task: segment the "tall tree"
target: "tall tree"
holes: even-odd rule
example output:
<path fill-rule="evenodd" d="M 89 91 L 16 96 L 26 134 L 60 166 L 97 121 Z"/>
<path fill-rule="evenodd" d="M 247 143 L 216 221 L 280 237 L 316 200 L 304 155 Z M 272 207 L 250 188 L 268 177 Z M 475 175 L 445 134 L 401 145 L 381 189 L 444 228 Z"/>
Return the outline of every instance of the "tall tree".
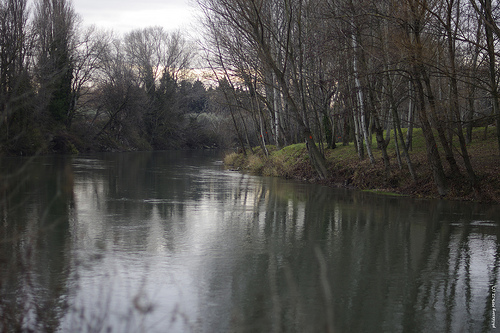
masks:
<path fill-rule="evenodd" d="M 125 49 L 128 61 L 136 72 L 141 87 L 147 96 L 148 100 L 145 110 L 144 118 L 148 142 L 154 147 L 165 149 L 165 143 L 174 128 L 178 128 L 180 119 L 176 107 L 176 89 L 178 80 L 189 66 L 193 55 L 193 48 L 183 35 L 179 32 L 168 33 L 162 27 L 152 27 L 133 31 L 125 36 Z"/>
<path fill-rule="evenodd" d="M 470 0 L 471 4 L 474 8 L 483 22 L 486 40 L 486 46 L 485 46 L 488 56 L 488 65 L 489 87 L 492 101 L 493 111 L 496 123 L 497 131 L 497 137 L 499 153 L 500 155 L 500 101 L 499 82 L 497 70 L 497 62 L 496 64 L 497 52 L 495 46 L 496 42 L 494 38 L 500 39 L 500 28 L 498 24 L 498 19 L 496 19 L 499 10 L 500 10 L 498 1 L 486 0 Z"/>
<path fill-rule="evenodd" d="M 29 147 L 33 142 L 26 141 L 21 138 L 29 139 L 32 132 L 31 128 L 33 124 L 33 102 L 34 97 L 29 70 L 30 54 L 32 43 L 29 29 L 27 0 L 0 0 L 0 126 L 1 130 L 0 139 L 0 145 L 9 147 L 11 149 L 27 153 L 34 153 Z"/>
<path fill-rule="evenodd" d="M 443 9 L 443 15 L 438 18 L 445 32 L 446 47 L 448 58 L 446 73 L 449 78 L 450 96 L 450 101 L 449 105 L 455 127 L 455 131 L 458 137 L 462 156 L 466 169 L 468 177 L 473 187 L 478 191 L 477 178 L 473 169 L 469 154 L 467 149 L 465 137 L 463 131 L 463 127 L 459 91 L 459 80 L 457 66 L 457 50 L 458 30 L 461 23 L 461 4 L 460 0 L 447 0 Z"/>
<path fill-rule="evenodd" d="M 102 62 L 111 42 L 111 35 L 98 30 L 94 25 L 77 33 L 76 46 L 73 58 L 73 75 L 71 91 L 71 98 L 69 108 L 67 115 L 66 125 L 69 130 L 78 113 L 78 109 L 83 110 L 87 109 L 86 103 L 91 100 L 92 90 L 92 86 L 99 81 L 98 75 L 103 66 Z M 87 98 L 81 103 L 81 97 Z M 80 115 L 84 112 L 79 112 Z"/>
<path fill-rule="evenodd" d="M 426 69 L 427 64 L 424 53 L 427 46 L 423 39 L 424 29 L 429 15 L 426 1 L 416 0 L 407 0 L 405 4 L 407 5 L 404 15 L 408 36 L 408 57 L 410 60 L 412 80 L 417 91 L 418 101 L 418 113 L 423 135 L 426 143 L 427 157 L 430 164 L 436 186 L 440 195 L 446 195 L 449 189 L 435 138 L 429 118 L 429 113 L 428 106 L 434 107 L 432 98 L 427 105 L 426 98 L 426 93 L 431 93 L 430 80 Z"/>
<path fill-rule="evenodd" d="M 74 65 L 75 30 L 77 17 L 70 1 L 64 0 L 38 0 L 35 5 L 35 30 L 37 37 L 37 59 L 38 79 L 44 95 L 43 97 L 46 108 L 53 121 L 57 124 L 65 124 L 68 119 L 68 115 L 71 111 L 72 99 L 72 85 Z"/>

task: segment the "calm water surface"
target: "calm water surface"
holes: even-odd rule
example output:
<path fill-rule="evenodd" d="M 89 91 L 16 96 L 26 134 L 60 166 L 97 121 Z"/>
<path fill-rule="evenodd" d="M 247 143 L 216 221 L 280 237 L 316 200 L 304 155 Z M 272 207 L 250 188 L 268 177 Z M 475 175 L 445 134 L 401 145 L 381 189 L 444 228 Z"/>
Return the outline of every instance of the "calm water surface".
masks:
<path fill-rule="evenodd" d="M 259 177 L 223 170 L 220 152 L 147 152 L 68 157 L 40 157 L 33 159 L 5 159 L 1 161 L 0 172 L 4 177 L 0 187 L 0 331 L 77 332 L 493 332 L 500 323 L 497 317 L 500 258 L 499 240 L 500 206 L 399 198 L 335 189 L 272 178 Z"/>

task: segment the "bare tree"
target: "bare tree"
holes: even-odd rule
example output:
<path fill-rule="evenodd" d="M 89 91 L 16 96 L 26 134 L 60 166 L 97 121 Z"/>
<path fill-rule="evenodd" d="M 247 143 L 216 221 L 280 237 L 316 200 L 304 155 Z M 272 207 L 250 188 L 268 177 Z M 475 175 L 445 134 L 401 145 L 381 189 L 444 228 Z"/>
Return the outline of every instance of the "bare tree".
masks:
<path fill-rule="evenodd" d="M 316 144 L 311 126 L 311 120 L 315 117 L 308 105 L 306 67 L 306 54 L 305 43 L 308 31 L 306 27 L 307 2 L 299 1 L 281 1 L 273 4 L 263 1 L 253 1 L 199 0 L 200 4 L 212 22 L 217 22 L 216 26 L 224 29 L 224 34 L 232 34 L 242 41 L 245 46 L 246 58 L 249 63 L 252 55 L 256 56 L 261 63 L 260 69 L 270 71 L 274 74 L 277 84 L 296 123 L 300 130 L 302 138 L 306 141 L 311 162 L 320 178 L 325 178 L 329 175 L 324 157 Z M 281 19 L 277 28 L 274 22 L 277 14 Z M 276 52 L 276 48 L 280 48 L 280 52 Z"/>
<path fill-rule="evenodd" d="M 497 62 L 496 64 L 497 52 L 495 46 L 496 42 L 494 38 L 500 39 L 500 29 L 496 16 L 500 10 L 498 1 L 490 0 L 470 0 L 471 4 L 477 12 L 483 23 L 486 40 L 485 48 L 487 52 L 489 61 L 488 63 L 489 89 L 491 96 L 493 108 L 493 113 L 496 120 L 497 133 L 497 137 L 499 152 L 500 154 L 500 102 L 499 81 L 497 73 Z"/>
<path fill-rule="evenodd" d="M 130 62 L 137 70 L 144 89 L 149 93 L 154 91 L 156 84 L 164 72 L 168 72 L 171 77 L 177 80 L 180 74 L 189 67 L 193 54 L 193 48 L 179 31 L 170 34 L 160 27 L 151 27 L 149 28 L 135 30 L 127 34 L 124 39 L 125 45 L 125 51 Z"/>
<path fill-rule="evenodd" d="M 103 66 L 102 61 L 110 43 L 111 35 L 98 30 L 95 26 L 92 26 L 79 32 L 76 42 L 73 58 L 73 76 L 71 90 L 71 99 L 67 115 L 66 125 L 69 130 L 75 118 L 78 114 L 78 109 L 82 113 L 87 109 L 89 101 L 93 92 L 92 86 L 99 81 L 98 75 Z"/>
<path fill-rule="evenodd" d="M 152 27 L 143 29 L 135 30 L 126 35 L 124 41 L 126 55 L 132 69 L 136 72 L 141 87 L 146 94 L 148 100 L 145 106 L 144 120 L 149 143 L 158 148 L 164 148 L 161 143 L 169 133 L 173 132 L 181 118 L 175 104 L 175 91 L 177 83 L 184 71 L 188 69 L 193 56 L 193 47 L 180 32 L 168 33 L 160 27 Z M 177 123 L 173 121 L 177 118 Z"/>
<path fill-rule="evenodd" d="M 423 39 L 425 24 L 429 15 L 427 5 L 424 1 L 416 0 L 407 0 L 405 4 L 407 6 L 404 13 L 407 26 L 408 38 L 408 56 L 410 60 L 412 80 L 417 92 L 418 102 L 419 103 L 417 107 L 420 123 L 426 144 L 427 155 L 438 191 L 440 195 L 445 195 L 448 191 L 448 183 L 446 179 L 436 141 L 429 118 L 429 113 L 427 104 L 430 108 L 435 108 L 430 82 L 426 66 L 427 64 L 424 53 L 427 45 Z M 426 100 L 426 93 L 431 93 L 428 97 L 430 99 L 428 105 Z"/>

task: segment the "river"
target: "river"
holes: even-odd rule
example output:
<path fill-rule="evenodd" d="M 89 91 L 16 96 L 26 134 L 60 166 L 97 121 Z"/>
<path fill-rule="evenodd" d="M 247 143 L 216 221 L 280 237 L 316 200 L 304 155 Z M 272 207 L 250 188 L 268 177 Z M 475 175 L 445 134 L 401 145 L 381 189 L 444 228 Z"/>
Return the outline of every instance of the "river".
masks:
<path fill-rule="evenodd" d="M 180 151 L 95 154 L 86 156 L 44 156 L 32 158 L 5 158 L 1 160 L 0 172 L 4 177 L 0 187 L 0 331 L 73 332 L 493 332 L 500 323 L 497 317 L 500 258 L 499 237 L 500 209 L 498 205 L 394 197 L 321 186 L 224 170 L 219 151 Z"/>

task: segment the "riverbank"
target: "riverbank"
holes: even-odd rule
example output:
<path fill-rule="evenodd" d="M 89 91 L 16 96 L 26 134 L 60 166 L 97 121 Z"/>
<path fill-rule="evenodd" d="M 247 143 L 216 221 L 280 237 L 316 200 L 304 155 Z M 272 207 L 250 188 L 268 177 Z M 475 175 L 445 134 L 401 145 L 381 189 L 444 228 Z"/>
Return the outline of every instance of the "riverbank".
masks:
<path fill-rule="evenodd" d="M 389 178 L 385 174 L 381 152 L 377 149 L 374 140 L 373 149 L 376 162 L 373 166 L 368 158 L 360 161 L 353 144 L 346 146 L 338 146 L 334 149 L 329 149 L 325 151 L 330 177 L 324 180 L 318 179 L 310 163 L 305 144 L 297 144 L 278 149 L 273 146 L 267 146 L 268 156 L 264 153 L 260 147 L 254 149 L 253 154 L 231 153 L 225 156 L 224 163 L 227 168 L 244 171 L 266 176 L 274 176 L 323 184 L 334 187 L 343 187 L 389 194 L 409 196 L 421 198 L 439 198 L 427 160 L 424 141 L 419 131 L 415 131 L 412 149 L 410 153 L 417 177 L 416 181 L 413 181 L 404 160 L 400 168 L 393 139 L 387 148 L 391 164 Z M 495 136 L 495 128 L 484 129 L 480 128 L 474 131 L 472 142 L 467 146 L 477 178 L 480 185 L 480 192 L 473 190 L 467 179 L 464 165 L 461 157 L 455 148 L 455 156 L 461 170 L 461 175 L 452 175 L 444 162 L 445 169 L 449 183 L 449 190 L 445 199 L 496 203 L 500 203 L 500 158 Z"/>

